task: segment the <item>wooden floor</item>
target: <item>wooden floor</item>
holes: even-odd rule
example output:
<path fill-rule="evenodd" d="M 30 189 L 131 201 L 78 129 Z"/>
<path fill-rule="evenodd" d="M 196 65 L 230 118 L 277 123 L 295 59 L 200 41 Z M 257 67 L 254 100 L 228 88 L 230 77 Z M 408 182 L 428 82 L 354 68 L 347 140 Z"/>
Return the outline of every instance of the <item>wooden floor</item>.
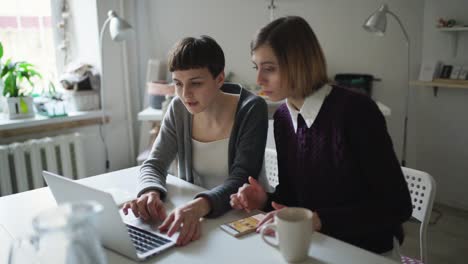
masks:
<path fill-rule="evenodd" d="M 431 216 L 431 224 L 428 229 L 428 237 L 427 235 L 429 264 L 464 264 L 468 263 L 468 211 L 461 210 L 438 204 L 437 203 Z M 404 243 L 400 249 L 402 254 L 408 256 L 419 259 L 419 223 L 411 221 L 404 225 L 406 235 Z"/>

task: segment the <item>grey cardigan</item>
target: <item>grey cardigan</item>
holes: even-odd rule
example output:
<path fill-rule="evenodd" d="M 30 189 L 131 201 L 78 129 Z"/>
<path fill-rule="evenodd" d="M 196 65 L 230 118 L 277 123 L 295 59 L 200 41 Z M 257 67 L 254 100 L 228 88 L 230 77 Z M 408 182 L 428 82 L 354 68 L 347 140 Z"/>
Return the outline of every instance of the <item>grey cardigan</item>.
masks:
<path fill-rule="evenodd" d="M 268 127 L 268 115 L 266 102 L 261 98 L 244 89 L 240 85 L 225 83 L 221 89 L 225 93 L 240 94 L 234 123 L 229 140 L 228 155 L 229 174 L 224 183 L 210 190 L 197 194 L 196 197 L 204 197 L 208 199 L 211 205 L 211 212 L 205 217 L 215 217 L 223 214 L 231 208 L 229 203 L 230 195 L 237 192 L 239 187 L 246 183 L 249 175 L 257 179 L 262 167 Z M 180 98 L 176 96 L 171 103 L 166 113 L 160 130 L 149 157 L 141 166 L 138 181 L 138 196 L 149 190 L 159 190 L 164 200 L 167 192 L 166 183 L 167 170 L 174 159 L 178 156 L 178 174 L 181 179 L 193 183 L 194 179 L 192 171 L 192 115 L 188 112 Z"/>

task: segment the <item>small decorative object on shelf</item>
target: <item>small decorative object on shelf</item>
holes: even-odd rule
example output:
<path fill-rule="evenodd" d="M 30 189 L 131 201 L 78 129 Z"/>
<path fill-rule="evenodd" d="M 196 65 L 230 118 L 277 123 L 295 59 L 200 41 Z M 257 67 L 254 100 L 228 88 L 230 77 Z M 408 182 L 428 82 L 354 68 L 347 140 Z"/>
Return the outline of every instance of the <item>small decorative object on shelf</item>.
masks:
<path fill-rule="evenodd" d="M 461 69 L 459 74 L 458 77 L 459 80 L 468 80 L 468 66 L 463 66 L 462 69 Z"/>
<path fill-rule="evenodd" d="M 53 118 L 54 117 L 61 117 L 68 116 L 68 112 L 67 105 L 64 100 L 63 93 L 57 92 L 54 83 L 49 81 L 49 85 L 47 90 L 43 90 L 41 94 L 34 95 L 34 103 L 37 113 L 41 115 Z"/>
<path fill-rule="evenodd" d="M 165 96 L 173 96 L 175 93 L 175 86 L 172 84 L 168 84 L 164 81 L 158 81 L 156 82 L 148 82 L 147 85 L 148 92 L 149 106 L 155 109 L 161 109 L 163 106 L 163 102 L 168 98 Z"/>
<path fill-rule="evenodd" d="M 69 111 L 87 111 L 99 109 L 100 100 L 97 88 L 99 85 L 99 78 L 94 67 L 88 64 L 69 64 L 65 72 L 60 79 L 61 84 L 65 90 L 65 99 L 68 103 L 69 107 Z"/>
<path fill-rule="evenodd" d="M 4 110 L 7 115 L 8 118 L 13 120 L 14 119 L 18 119 L 29 118 L 34 117 L 35 114 L 33 106 L 33 98 L 30 96 L 22 96 L 20 97 L 6 97 L 4 101 Z"/>
<path fill-rule="evenodd" d="M 449 27 L 453 27 L 457 25 L 457 21 L 454 19 L 449 19 L 439 18 L 437 22 L 437 27 L 442 28 Z"/>
<path fill-rule="evenodd" d="M 458 77 L 460 73 L 462 66 L 458 65 L 454 65 L 450 76 L 450 79 L 458 79 Z"/>
<path fill-rule="evenodd" d="M 157 59 L 149 59 L 147 66 L 146 81 L 146 85 L 148 96 L 148 102 L 150 107 L 158 110 L 163 108 L 163 103 L 166 99 L 166 95 L 174 96 L 175 92 L 175 87 L 173 84 L 169 84 L 167 80 L 168 78 L 167 66 L 167 62 L 163 60 Z"/>
<path fill-rule="evenodd" d="M 440 77 L 441 66 L 442 66 L 441 62 L 437 61 L 434 61 L 430 62 L 423 62 L 420 73 L 419 78 L 420 81 L 431 81 L 436 78 Z"/>
<path fill-rule="evenodd" d="M 67 116 L 67 108 L 64 100 L 61 98 L 53 96 L 54 97 L 46 97 L 34 98 L 34 104 L 36 108 L 38 114 L 49 117 L 60 117 Z"/>
<path fill-rule="evenodd" d="M 100 102 L 99 93 L 96 91 L 93 90 L 89 91 L 65 91 L 65 99 L 68 105 L 68 109 L 70 112 L 83 111 L 88 111 L 95 110 L 99 109 Z"/>
<path fill-rule="evenodd" d="M 453 67 L 452 65 L 444 65 L 442 68 L 442 70 L 440 74 L 439 78 L 444 79 L 446 79 L 450 78 Z"/>

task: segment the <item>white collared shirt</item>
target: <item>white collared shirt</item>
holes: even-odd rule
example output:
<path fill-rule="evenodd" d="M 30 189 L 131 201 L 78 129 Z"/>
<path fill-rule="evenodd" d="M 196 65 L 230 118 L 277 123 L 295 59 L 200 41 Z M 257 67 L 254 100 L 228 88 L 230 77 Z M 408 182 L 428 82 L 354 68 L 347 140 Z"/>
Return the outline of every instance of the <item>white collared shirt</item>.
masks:
<path fill-rule="evenodd" d="M 286 104 L 290 114 L 294 128 L 294 130 L 297 134 L 297 121 L 299 113 L 302 115 L 308 128 L 310 128 L 314 122 L 325 99 L 328 96 L 332 89 L 332 86 L 325 84 L 322 88 L 305 98 L 303 105 L 298 112 L 292 104 L 286 99 Z"/>

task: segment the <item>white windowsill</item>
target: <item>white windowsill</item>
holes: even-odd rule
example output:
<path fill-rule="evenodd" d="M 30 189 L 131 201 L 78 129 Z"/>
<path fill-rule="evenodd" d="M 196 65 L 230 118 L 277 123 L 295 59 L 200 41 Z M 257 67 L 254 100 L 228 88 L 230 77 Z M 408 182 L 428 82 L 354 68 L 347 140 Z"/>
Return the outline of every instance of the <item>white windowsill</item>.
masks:
<path fill-rule="evenodd" d="M 60 117 L 55 117 L 53 118 L 47 117 L 37 114 L 33 118 L 21 119 L 9 120 L 4 113 L 0 113 L 0 131 L 2 130 L 22 128 L 31 127 L 41 125 L 54 124 L 72 121 L 76 121 L 90 119 L 100 117 L 102 116 L 102 111 L 99 110 L 95 111 L 71 112 L 68 113 L 68 116 Z"/>
<path fill-rule="evenodd" d="M 138 113 L 138 120 L 141 121 L 162 121 L 163 117 L 163 113 L 162 110 L 158 109 L 154 109 L 150 107 L 149 107 Z"/>

